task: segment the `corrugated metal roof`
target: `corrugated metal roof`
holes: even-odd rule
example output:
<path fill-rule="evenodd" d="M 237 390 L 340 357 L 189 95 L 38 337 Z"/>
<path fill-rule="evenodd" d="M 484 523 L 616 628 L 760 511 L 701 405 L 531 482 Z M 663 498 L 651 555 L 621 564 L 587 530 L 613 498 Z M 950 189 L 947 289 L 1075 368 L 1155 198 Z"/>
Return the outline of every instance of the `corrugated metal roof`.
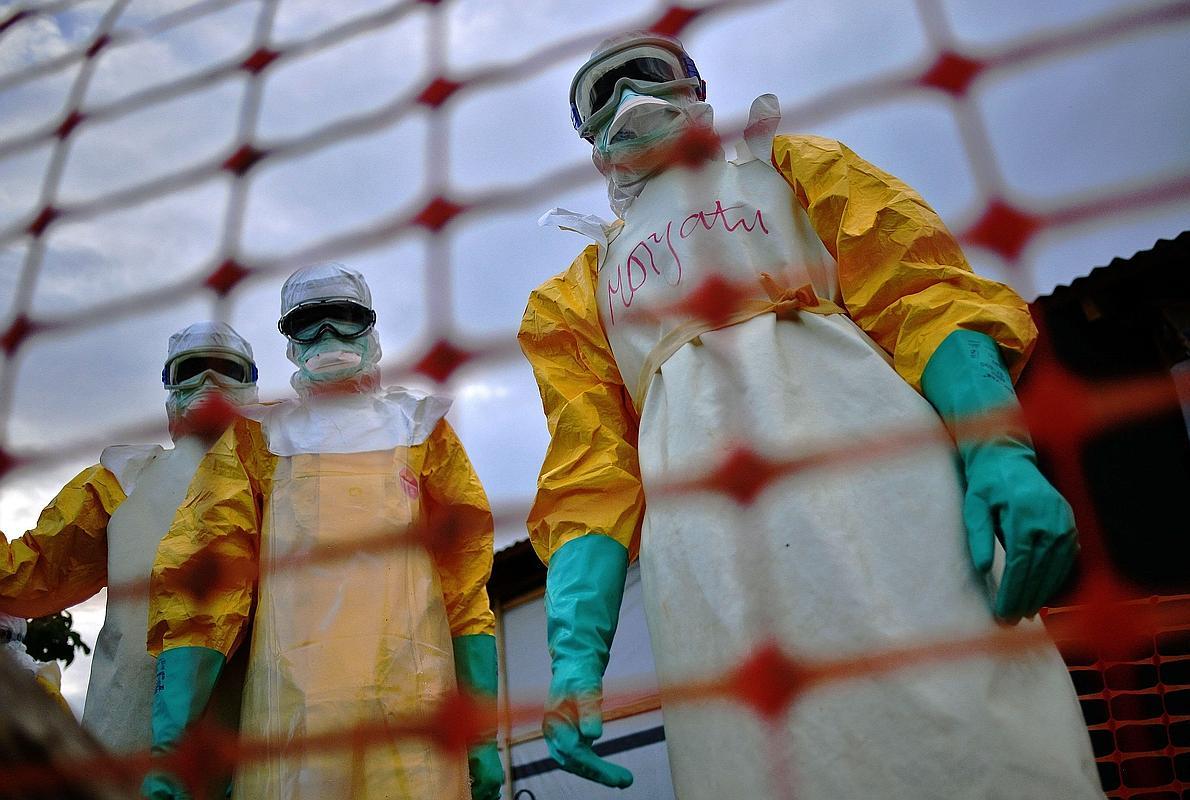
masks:
<path fill-rule="evenodd" d="M 1070 296 L 1109 295 L 1126 289 L 1132 300 L 1143 299 L 1158 300 L 1176 296 L 1190 296 L 1190 229 L 1171 239 L 1159 239 L 1152 248 L 1138 252 L 1128 258 L 1116 257 L 1109 264 L 1092 269 L 1088 275 L 1075 279 L 1068 285 L 1057 286 L 1050 294 L 1038 298 L 1038 303 L 1052 297 L 1056 301 Z"/>

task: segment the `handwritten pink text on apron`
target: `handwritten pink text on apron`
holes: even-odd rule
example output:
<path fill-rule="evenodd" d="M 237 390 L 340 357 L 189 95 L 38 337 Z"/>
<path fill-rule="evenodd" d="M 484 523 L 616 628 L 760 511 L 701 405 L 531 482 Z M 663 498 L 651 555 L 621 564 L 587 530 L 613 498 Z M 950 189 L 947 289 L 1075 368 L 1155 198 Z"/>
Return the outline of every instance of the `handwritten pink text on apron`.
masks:
<path fill-rule="evenodd" d="M 672 287 L 680 284 L 682 277 L 682 260 L 678 253 L 673 235 L 674 220 L 669 220 L 662 231 L 650 233 L 633 246 L 622 263 L 616 265 L 614 273 L 606 281 L 610 316 L 609 323 L 615 326 L 615 298 L 619 297 L 625 309 L 631 307 L 634 297 L 649 280 L 651 275 L 664 276 L 657 262 L 668 251 L 676 267 L 674 279 L 664 278 Z M 742 235 L 770 235 L 761 210 L 744 209 L 741 213 L 742 206 L 723 207 L 721 200 L 716 199 L 712 210 L 691 212 L 679 223 L 677 240 L 683 241 L 696 234 L 729 235 L 742 231 Z"/>

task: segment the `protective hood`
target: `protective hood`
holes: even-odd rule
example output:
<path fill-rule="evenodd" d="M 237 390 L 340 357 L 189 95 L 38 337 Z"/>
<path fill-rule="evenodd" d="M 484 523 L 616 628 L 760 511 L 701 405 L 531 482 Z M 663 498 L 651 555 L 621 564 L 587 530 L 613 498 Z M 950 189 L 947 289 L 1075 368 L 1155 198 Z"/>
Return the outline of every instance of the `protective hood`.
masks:
<path fill-rule="evenodd" d="M 570 89 L 571 111 L 576 130 L 593 144 L 592 161 L 607 181 L 609 202 L 616 215 L 622 218 L 627 208 L 641 192 L 648 179 L 665 170 L 680 155 L 675 146 L 693 127 L 713 130 L 713 110 L 706 100 L 706 87 L 692 58 L 678 39 L 647 30 L 637 30 L 615 35 L 600 42 L 574 77 Z"/>
<path fill-rule="evenodd" d="M 0 653 L 6 654 L 13 659 L 18 666 L 36 674 L 39 670 L 39 663 L 27 653 L 24 642 L 27 631 L 27 624 L 25 619 L 11 616 L 6 614 L 0 614 L 0 630 L 3 634 L 0 638 Z"/>
<path fill-rule="evenodd" d="M 4 639 L 11 641 L 18 641 L 23 642 L 27 633 L 27 621 L 23 618 L 0 613 L 0 633 L 4 634 Z"/>
<path fill-rule="evenodd" d="M 229 325 L 222 322 L 205 321 L 195 323 L 172 335 L 168 341 L 166 363 L 172 362 L 178 357 L 192 352 L 223 351 L 240 357 L 254 363 L 254 355 L 250 344 Z"/>
<path fill-rule="evenodd" d="M 187 413 L 204 400 L 220 394 L 228 403 L 239 406 L 257 401 L 257 388 L 255 378 L 245 383 L 234 381 L 213 371 L 206 371 L 197 385 L 179 389 L 171 389 L 165 403 L 171 436 L 175 440 L 182 432 L 182 423 Z M 213 355 L 223 354 L 236 357 L 254 365 L 254 357 L 251 345 L 230 326 L 223 322 L 203 321 L 191 325 L 172 335 L 169 340 L 165 365 L 167 369 L 171 363 L 184 356 L 199 353 Z"/>
<path fill-rule="evenodd" d="M 314 342 L 300 343 L 289 339 L 286 357 L 298 368 L 291 378 L 291 384 L 297 393 L 303 396 L 323 389 L 332 388 L 349 392 L 376 392 L 379 388 L 379 363 L 382 353 L 377 332 L 374 328 L 362 336 L 354 339 L 340 339 L 329 332 Z M 286 280 L 281 292 L 281 316 L 306 303 L 330 300 L 344 300 L 357 303 L 369 309 L 373 308 L 370 290 L 362 274 L 338 262 L 326 262 L 299 269 Z"/>

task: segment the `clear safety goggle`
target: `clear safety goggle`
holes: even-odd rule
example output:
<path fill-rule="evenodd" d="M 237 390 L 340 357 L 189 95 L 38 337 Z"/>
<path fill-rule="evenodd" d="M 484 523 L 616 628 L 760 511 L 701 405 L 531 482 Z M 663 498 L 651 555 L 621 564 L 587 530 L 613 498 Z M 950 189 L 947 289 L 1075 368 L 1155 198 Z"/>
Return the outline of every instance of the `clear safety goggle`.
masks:
<path fill-rule="evenodd" d="M 255 364 L 238 354 L 224 350 L 199 350 L 181 354 L 170 360 L 163 369 L 162 380 L 166 389 L 171 390 L 190 388 L 201 383 L 206 372 L 213 372 L 220 378 L 236 384 L 249 384 L 257 381 L 257 369 Z"/>
<path fill-rule="evenodd" d="M 663 95 L 683 89 L 693 89 L 701 100 L 706 96 L 704 86 L 692 61 L 665 47 L 649 44 L 642 44 L 611 53 L 587 65 L 576 74 L 571 89 L 571 107 L 574 126 L 584 138 L 591 139 L 613 114 L 621 91 L 627 86 L 640 95 Z"/>
<path fill-rule="evenodd" d="M 663 83 L 649 83 L 622 77 L 616 81 L 612 95 L 613 99 L 587 119 L 578 129 L 579 134 L 585 139 L 592 142 L 599 133 L 612 119 L 618 107 L 618 101 L 625 89 L 631 89 L 635 94 L 659 97 L 671 95 L 681 90 L 696 90 L 699 84 L 697 79 L 689 78 Z"/>
<path fill-rule="evenodd" d="M 280 332 L 291 340 L 301 343 L 312 343 L 328 331 L 340 338 L 350 340 L 364 335 L 375 326 L 376 316 L 374 310 L 354 302 L 343 300 L 327 300 L 300 305 L 286 313 L 277 324 Z"/>

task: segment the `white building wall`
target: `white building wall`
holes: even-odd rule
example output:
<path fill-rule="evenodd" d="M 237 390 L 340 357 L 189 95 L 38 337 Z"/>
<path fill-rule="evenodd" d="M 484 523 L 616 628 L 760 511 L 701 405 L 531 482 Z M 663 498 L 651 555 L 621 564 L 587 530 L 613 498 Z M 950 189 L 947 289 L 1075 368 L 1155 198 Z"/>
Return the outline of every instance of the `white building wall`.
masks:
<path fill-rule="evenodd" d="M 500 615 L 502 657 L 501 704 L 514 710 L 512 729 L 501 734 L 503 755 L 511 754 L 512 791 L 504 793 L 513 800 L 669 800 L 673 798 L 653 661 L 643 607 L 639 569 L 634 565 L 629 570 L 620 619 L 605 678 L 604 735 L 595 748 L 603 756 L 634 771 L 635 783 L 627 790 L 610 789 L 566 773 L 553 762 L 540 735 L 541 711 L 550 680 L 544 601 L 541 595 L 505 606 Z"/>

